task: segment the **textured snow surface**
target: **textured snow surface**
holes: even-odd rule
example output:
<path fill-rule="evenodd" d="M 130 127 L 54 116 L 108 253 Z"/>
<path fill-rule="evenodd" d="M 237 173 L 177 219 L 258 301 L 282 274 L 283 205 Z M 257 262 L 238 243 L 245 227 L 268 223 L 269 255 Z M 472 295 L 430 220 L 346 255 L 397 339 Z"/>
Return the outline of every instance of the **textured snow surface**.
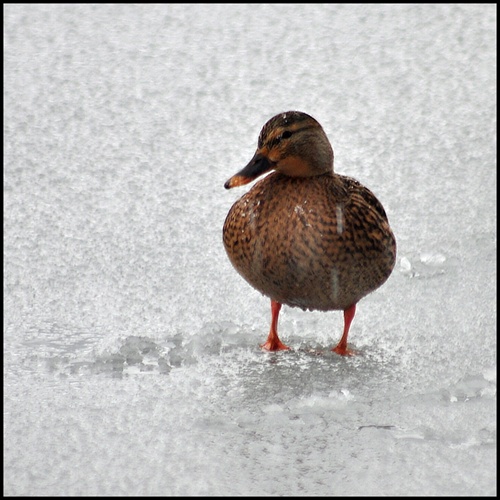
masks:
<path fill-rule="evenodd" d="M 5 4 L 4 9 L 4 494 L 12 496 L 141 495 L 442 495 L 496 495 L 496 268 L 496 5 L 459 4 L 265 4 L 259 5 Z M 272 354 L 258 349 L 269 331 L 270 302 L 244 282 L 231 266 L 222 247 L 221 228 L 230 206 L 249 186 L 226 191 L 222 184 L 252 158 L 261 126 L 274 114 L 293 109 L 308 112 L 324 126 L 335 151 L 335 170 L 365 183 L 384 204 L 398 242 L 398 263 L 386 285 L 359 302 L 349 341 L 361 354 L 346 359 L 329 352 L 342 335 L 342 313 L 308 312 L 282 307 L 279 335 L 294 350 Z"/>

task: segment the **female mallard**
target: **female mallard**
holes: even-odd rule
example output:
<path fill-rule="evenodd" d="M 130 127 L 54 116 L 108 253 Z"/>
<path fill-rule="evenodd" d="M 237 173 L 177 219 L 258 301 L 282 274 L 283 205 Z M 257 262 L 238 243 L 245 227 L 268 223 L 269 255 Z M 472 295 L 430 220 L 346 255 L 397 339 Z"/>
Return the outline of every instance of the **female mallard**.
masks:
<path fill-rule="evenodd" d="M 223 226 L 223 242 L 231 263 L 248 283 L 271 299 L 272 321 L 267 341 L 260 346 L 270 351 L 290 349 L 280 341 L 277 331 L 278 317 L 282 304 L 307 310 L 344 310 L 344 331 L 340 341 L 333 351 L 342 355 L 354 354 L 347 346 L 348 331 L 359 300 L 382 285 L 388 278 L 395 264 L 396 243 L 383 206 L 371 191 L 352 178 L 333 173 L 334 154 L 330 143 L 321 125 L 312 117 L 302 112 L 290 111 L 271 118 L 264 126 L 259 136 L 257 151 L 247 166 L 224 183 L 227 189 L 243 185 L 269 171 L 275 170 L 256 184 L 231 207 Z"/>

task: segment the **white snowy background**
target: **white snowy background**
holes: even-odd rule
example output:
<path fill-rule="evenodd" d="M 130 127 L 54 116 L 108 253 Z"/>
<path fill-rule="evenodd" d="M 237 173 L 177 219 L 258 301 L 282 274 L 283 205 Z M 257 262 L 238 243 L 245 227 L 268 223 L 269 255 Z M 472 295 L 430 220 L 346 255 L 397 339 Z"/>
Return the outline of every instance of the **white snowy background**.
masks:
<path fill-rule="evenodd" d="M 4 9 L 4 494 L 9 496 L 144 495 L 306 495 L 496 495 L 496 200 L 496 4 L 263 4 L 259 5 L 119 4 L 5 4 Z M 230 206 L 249 186 L 227 191 L 222 184 L 252 157 L 262 125 L 273 115 L 294 108 L 317 117 L 332 141 L 337 171 L 357 178 L 375 192 L 384 205 L 398 241 L 398 265 L 385 285 L 359 303 L 349 342 L 362 354 L 345 359 L 330 352 L 342 333 L 342 312 L 307 312 L 283 307 L 279 333 L 294 351 L 272 354 L 258 349 L 269 331 L 270 301 L 249 286 L 230 265 L 221 242 L 221 228 Z"/>

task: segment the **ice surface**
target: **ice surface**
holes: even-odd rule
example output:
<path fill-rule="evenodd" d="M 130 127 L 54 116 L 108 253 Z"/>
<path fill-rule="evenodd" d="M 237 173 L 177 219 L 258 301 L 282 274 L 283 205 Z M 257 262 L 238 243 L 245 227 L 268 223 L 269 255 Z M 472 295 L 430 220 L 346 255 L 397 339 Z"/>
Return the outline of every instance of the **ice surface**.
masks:
<path fill-rule="evenodd" d="M 4 15 L 4 495 L 116 495 L 457 495 L 496 495 L 496 5 L 459 4 L 373 4 L 251 5 L 5 4 Z M 261 126 L 274 114 L 295 108 L 319 119 L 333 143 L 336 170 L 366 184 L 383 203 L 398 241 L 398 264 L 385 285 L 359 303 L 349 339 L 360 355 L 345 360 L 330 351 L 342 333 L 342 315 L 282 308 L 279 329 L 291 352 L 263 353 L 257 346 L 266 339 L 270 318 L 269 301 L 254 290 L 232 269 L 222 246 L 221 229 L 229 207 L 249 186 L 226 191 L 223 183 L 252 158 Z"/>

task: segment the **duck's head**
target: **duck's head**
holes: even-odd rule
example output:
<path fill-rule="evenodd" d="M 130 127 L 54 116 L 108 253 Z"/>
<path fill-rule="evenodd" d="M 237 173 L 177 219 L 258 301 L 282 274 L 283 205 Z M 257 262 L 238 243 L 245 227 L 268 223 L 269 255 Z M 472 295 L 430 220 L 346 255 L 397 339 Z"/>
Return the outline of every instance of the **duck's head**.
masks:
<path fill-rule="evenodd" d="M 333 172 L 333 162 L 334 156 L 332 147 L 321 125 L 312 117 L 305 113 L 297 111 L 290 111 L 273 116 L 264 126 L 259 136 L 257 149 L 254 156 L 244 168 L 228 180 L 223 186 L 227 189 L 247 184 L 266 172 L 273 170 L 292 177 L 307 177 L 321 175 L 328 172 Z"/>

